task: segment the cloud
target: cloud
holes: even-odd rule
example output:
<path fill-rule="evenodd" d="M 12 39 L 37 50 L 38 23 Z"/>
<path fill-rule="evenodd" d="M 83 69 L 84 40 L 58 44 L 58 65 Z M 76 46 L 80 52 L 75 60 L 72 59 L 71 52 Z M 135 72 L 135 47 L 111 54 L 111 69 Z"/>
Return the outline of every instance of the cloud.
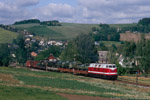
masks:
<path fill-rule="evenodd" d="M 16 4 L 18 3 L 14 4 L 13 2 L 7 2 L 10 0 L 4 2 L 0 2 L 0 25 L 1 23 L 4 24 L 11 24 L 16 21 L 30 18 L 32 14 L 31 13 L 31 12 L 27 10 L 23 7 L 19 7 L 21 6 Z"/>
<path fill-rule="evenodd" d="M 61 19 L 68 19 L 66 18 L 70 19 L 73 18 L 73 17 L 75 13 L 75 9 L 71 6 L 67 4 L 59 4 L 52 3 L 48 4 L 47 6 L 45 6 L 38 8 L 38 12 L 39 10 L 38 14 L 39 18 L 43 19 L 43 21 L 45 17 L 46 18 L 48 19 L 46 20 Z M 43 16 L 44 18 L 42 18 Z"/>
<path fill-rule="evenodd" d="M 150 1 L 144 0 L 78 0 L 80 8 L 83 9 L 81 13 L 82 13 L 82 15 L 83 19 L 92 18 L 88 20 L 88 21 L 92 23 L 123 23 L 121 22 L 128 23 L 136 22 L 140 19 L 144 17 L 149 17 L 150 15 L 148 12 L 150 12 L 150 9 L 147 8 L 150 8 Z M 85 9 L 87 10 L 84 10 Z M 101 22 L 98 22 L 99 21 Z"/>
<path fill-rule="evenodd" d="M 39 0 L 15 0 L 15 1 L 17 5 L 18 6 L 23 7 L 27 7 L 37 5 L 39 2 Z"/>
<path fill-rule="evenodd" d="M 146 17 L 150 17 L 150 0 L 75 0 L 77 1 L 77 5 L 73 5 L 65 3 L 60 0 L 60 2 L 53 3 L 49 3 L 52 1 L 44 0 L 4 0 L 4 2 L 1 2 L 1 0 L 0 1 L 0 23 L 12 23 L 15 21 L 23 20 L 32 18 L 36 18 L 42 20 L 58 20 L 62 22 L 66 22 L 83 23 L 129 23 L 136 22 L 140 19 Z M 41 4 L 41 2 L 50 2 L 46 4 L 45 3 Z"/>

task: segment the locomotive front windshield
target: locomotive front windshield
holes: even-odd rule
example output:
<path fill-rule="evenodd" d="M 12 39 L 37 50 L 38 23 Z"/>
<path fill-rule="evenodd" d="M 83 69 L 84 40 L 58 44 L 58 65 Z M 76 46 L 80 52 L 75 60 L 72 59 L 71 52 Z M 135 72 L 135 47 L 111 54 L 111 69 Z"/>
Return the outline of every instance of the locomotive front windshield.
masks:
<path fill-rule="evenodd" d="M 116 68 L 116 66 L 114 65 L 110 65 L 109 68 Z"/>
<path fill-rule="evenodd" d="M 109 66 L 109 68 L 112 68 L 112 66 Z"/>
<path fill-rule="evenodd" d="M 116 68 L 115 64 L 113 67 L 114 68 Z"/>

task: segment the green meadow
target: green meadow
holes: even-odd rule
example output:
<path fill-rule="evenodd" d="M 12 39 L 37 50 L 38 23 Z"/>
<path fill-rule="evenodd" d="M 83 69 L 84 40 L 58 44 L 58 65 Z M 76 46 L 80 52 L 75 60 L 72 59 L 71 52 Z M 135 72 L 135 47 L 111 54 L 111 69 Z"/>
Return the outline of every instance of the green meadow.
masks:
<path fill-rule="evenodd" d="M 31 100 L 47 100 L 51 99 L 58 100 L 64 100 L 68 99 L 63 97 L 58 94 L 59 93 L 71 94 L 82 95 L 94 96 L 108 98 L 131 99 L 146 99 L 150 98 L 150 89 L 148 88 L 138 87 L 134 85 L 116 82 L 113 81 L 96 78 L 86 77 L 82 76 L 78 76 L 67 73 L 51 72 L 39 71 L 35 71 L 25 68 L 16 68 L 4 67 L 0 67 L 0 96 L 1 100 L 19 100 L 17 99 L 26 100 L 24 99 Z M 144 81 L 144 82 L 148 82 L 148 79 Z M 118 77 L 121 78 L 126 78 L 124 77 Z M 140 79 L 143 80 L 143 79 L 144 78 Z"/>

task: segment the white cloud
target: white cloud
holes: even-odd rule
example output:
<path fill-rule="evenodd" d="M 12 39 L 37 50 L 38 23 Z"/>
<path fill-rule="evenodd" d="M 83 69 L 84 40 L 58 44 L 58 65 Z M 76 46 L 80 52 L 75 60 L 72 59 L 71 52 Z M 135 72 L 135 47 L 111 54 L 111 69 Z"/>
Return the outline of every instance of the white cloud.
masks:
<path fill-rule="evenodd" d="M 49 3 L 46 5 L 37 5 L 42 2 L 49 1 L 47 0 L 4 0 L 4 2 L 1 2 L 1 0 L 0 1 L 0 23 L 12 23 L 15 21 L 33 18 L 36 18 L 42 20 L 58 20 L 62 22 L 68 22 L 87 23 L 129 23 L 136 22 L 140 19 L 146 17 L 150 17 L 150 0 L 77 0 L 77 4 L 79 4 L 75 6 L 63 3 L 53 3 Z"/>
<path fill-rule="evenodd" d="M 0 2 L 0 25 L 1 23 L 4 24 L 11 24 L 16 21 L 30 18 L 31 16 L 31 15 L 30 11 L 29 11 L 24 8 L 17 5 L 17 3 L 15 4 L 12 2 L 7 2 L 10 0 L 4 2 Z"/>
<path fill-rule="evenodd" d="M 37 5 L 39 2 L 39 0 L 15 0 L 16 4 L 21 7 L 25 7 Z"/>
<path fill-rule="evenodd" d="M 56 20 L 61 19 L 66 19 L 70 20 L 72 17 L 73 19 L 73 17 L 75 13 L 75 9 L 71 6 L 67 4 L 56 4 L 53 3 L 49 4 L 46 6 L 38 8 L 39 13 L 38 11 L 38 17 L 42 20 L 49 20 L 58 19 Z"/>
<path fill-rule="evenodd" d="M 83 19 L 84 19 L 91 16 L 91 19 L 88 20 L 89 22 L 96 23 L 94 22 L 98 23 L 102 22 L 103 23 L 118 23 L 122 22 L 127 23 L 137 22 L 140 19 L 144 17 L 149 17 L 150 15 L 148 12 L 150 12 L 150 1 L 148 0 L 78 0 L 79 4 L 79 6 L 83 9 L 82 11 L 82 15 Z M 86 10 L 86 11 L 84 10 L 85 8 Z M 101 22 L 98 22 L 99 21 Z"/>

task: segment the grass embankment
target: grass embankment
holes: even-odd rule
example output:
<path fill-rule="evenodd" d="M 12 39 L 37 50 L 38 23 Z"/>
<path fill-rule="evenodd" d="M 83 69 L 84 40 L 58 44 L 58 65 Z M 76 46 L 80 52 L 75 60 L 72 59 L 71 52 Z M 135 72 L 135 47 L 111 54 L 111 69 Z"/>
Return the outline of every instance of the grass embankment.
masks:
<path fill-rule="evenodd" d="M 45 72 L 31 71 L 27 69 L 19 68 L 20 69 L 12 68 L 6 68 L 2 67 L 1 69 L 0 67 L 0 89 L 1 87 L 0 96 L 4 98 L 5 98 L 5 95 L 8 99 L 7 94 L 7 92 L 6 92 L 2 95 L 1 91 L 2 92 L 6 91 L 16 91 L 11 95 L 11 92 L 9 94 L 11 98 L 19 98 L 21 97 L 17 95 L 18 92 L 22 93 L 24 93 L 20 95 L 27 96 L 28 96 L 28 100 L 34 100 L 33 97 L 38 99 L 38 95 L 39 93 L 39 98 L 45 96 L 45 98 L 49 98 L 49 96 L 53 98 L 63 98 L 55 94 L 57 93 L 61 93 L 76 94 L 83 95 L 98 96 L 110 98 L 130 99 L 146 99 L 150 98 L 150 90 L 149 88 L 137 87 L 133 85 L 129 85 L 122 83 L 114 82 L 106 80 L 93 78 L 78 76 L 76 76 L 71 74 L 52 72 Z M 29 92 L 29 94 L 28 95 L 28 91 L 33 91 L 33 93 Z M 5 88 L 1 88 L 3 87 L 7 87 Z M 21 91 L 26 90 L 23 92 Z M 21 89 L 16 89 L 19 88 Z"/>
<path fill-rule="evenodd" d="M 17 33 L 6 30 L 5 30 L 1 28 L 0 29 L 0 43 L 11 43 L 13 40 L 14 39 L 16 38 L 18 34 Z"/>

